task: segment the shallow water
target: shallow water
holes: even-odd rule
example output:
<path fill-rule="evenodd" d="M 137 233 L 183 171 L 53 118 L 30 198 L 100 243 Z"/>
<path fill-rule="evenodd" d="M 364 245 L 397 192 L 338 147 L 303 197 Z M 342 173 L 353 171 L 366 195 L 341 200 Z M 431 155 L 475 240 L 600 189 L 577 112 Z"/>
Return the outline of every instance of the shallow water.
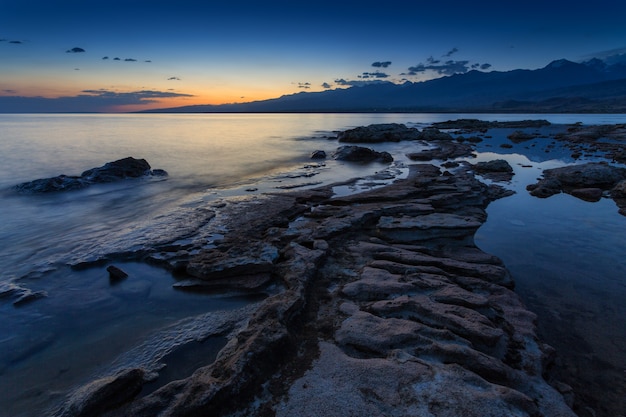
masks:
<path fill-rule="evenodd" d="M 132 262 L 122 266 L 132 276 L 117 285 L 111 285 L 103 265 L 76 271 L 66 265 L 98 260 L 110 253 L 131 252 L 151 244 L 186 238 L 208 221 L 206 208 L 221 199 L 334 182 L 384 171 L 387 165 L 341 163 L 328 159 L 321 163 L 311 161 L 308 154 L 320 148 L 330 154 L 338 146 L 334 131 L 375 123 L 398 122 L 416 126 L 459 118 L 477 118 L 500 121 L 544 118 L 557 123 L 614 123 L 626 121 L 624 115 L 503 115 L 403 114 L 257 114 L 195 115 L 0 115 L 0 199 L 0 282 L 9 282 L 34 291 L 46 291 L 47 297 L 16 308 L 8 298 L 0 299 L 0 415 L 39 415 L 39 411 L 62 398 L 68 389 L 86 379 L 151 333 L 184 318 L 206 312 L 234 309 L 258 300 L 234 294 L 186 294 L 172 289 L 173 276 L 158 268 Z M 489 219 L 475 236 L 479 247 L 502 258 L 516 279 L 518 291 L 533 311 L 537 311 L 543 338 L 560 350 L 572 351 L 570 334 L 579 340 L 587 358 L 599 357 L 614 370 L 626 369 L 624 257 L 626 217 L 619 216 L 612 200 L 588 203 L 563 195 L 543 200 L 530 197 L 524 188 L 545 169 L 573 162 L 568 152 L 546 147 L 551 140 L 543 137 L 505 150 L 498 145 L 506 141 L 504 131 L 478 144 L 479 159 L 506 158 L 517 172 L 510 186 L 517 194 L 489 205 Z M 82 171 L 127 156 L 146 158 L 153 167 L 168 170 L 168 178 L 131 180 L 115 184 L 99 185 L 75 192 L 34 196 L 17 194 L 9 187 L 24 181 L 63 174 L 79 175 Z M 402 176 L 407 152 L 416 150 L 417 143 L 397 143 L 372 146 L 390 152 L 397 160 L 383 177 Z M 354 192 L 384 182 L 378 180 L 335 189 L 340 193 Z"/>

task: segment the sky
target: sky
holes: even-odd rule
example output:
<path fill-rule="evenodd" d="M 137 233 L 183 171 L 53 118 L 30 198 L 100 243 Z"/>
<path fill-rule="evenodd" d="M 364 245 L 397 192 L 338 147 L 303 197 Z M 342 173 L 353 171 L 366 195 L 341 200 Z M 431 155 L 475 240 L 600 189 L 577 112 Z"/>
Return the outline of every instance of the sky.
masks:
<path fill-rule="evenodd" d="M 0 112 L 78 111 L 123 112 L 200 104 L 216 104 L 256 101 L 304 91 L 311 92 L 375 82 L 416 82 L 469 71 L 506 71 L 514 69 L 538 69 L 560 58 L 579 62 L 597 56 L 626 52 L 626 2 L 620 0 L 570 1 L 566 3 L 547 0 L 505 1 L 418 0 L 404 1 L 267 1 L 109 0 L 0 0 Z"/>

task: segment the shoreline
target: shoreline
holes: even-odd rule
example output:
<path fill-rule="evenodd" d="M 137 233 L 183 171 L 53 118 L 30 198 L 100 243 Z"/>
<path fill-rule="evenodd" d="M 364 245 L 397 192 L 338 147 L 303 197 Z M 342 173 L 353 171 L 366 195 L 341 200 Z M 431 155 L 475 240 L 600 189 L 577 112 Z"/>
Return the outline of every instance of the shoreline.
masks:
<path fill-rule="evenodd" d="M 555 380 L 556 391 L 540 377 L 553 357 L 552 349 L 537 342 L 532 315 L 519 304 L 519 296 L 509 297 L 510 277 L 500 261 L 475 247 L 472 234 L 484 221 L 487 202 L 503 196 L 465 172 L 477 169 L 466 163 L 442 169 L 426 164 L 410 164 L 410 176 L 369 191 L 339 196 L 332 191 L 336 184 L 320 188 L 250 195 L 216 210 L 227 233 L 211 247 L 183 256 L 174 243 L 166 256 L 148 256 L 143 260 L 165 266 L 179 276 L 186 275 L 175 285 L 187 291 L 208 291 L 232 289 L 263 293 L 270 286 L 269 296 L 247 322 L 230 323 L 228 341 L 212 364 L 201 365 L 197 374 L 147 395 L 143 394 L 107 415 L 122 415 L 126 412 L 140 413 L 159 408 L 165 410 L 163 415 L 188 415 L 216 407 L 221 415 L 235 415 L 245 408 L 247 415 L 270 415 L 291 410 L 291 415 L 306 406 L 314 386 L 327 387 L 329 375 L 342 378 L 330 369 L 335 366 L 368 380 L 355 362 L 374 363 L 381 376 L 375 387 L 394 377 L 387 373 L 391 369 L 430 392 L 430 412 L 448 400 L 436 396 L 450 384 L 487 382 L 480 389 L 496 396 L 498 405 L 514 406 L 528 415 L 564 405 L 564 414 L 572 404 L 572 388 Z M 116 379 L 97 380 L 76 391 L 68 404 L 70 415 L 80 415 L 79 408 L 91 414 L 102 389 L 131 399 L 137 385 L 147 387 L 156 375 L 130 367 Z M 362 385 L 344 393 L 342 385 L 333 387 L 351 399 L 348 407 L 363 407 L 362 413 L 372 413 L 371 403 L 384 407 L 394 403 L 397 393 Z M 180 390 L 213 392 L 198 397 L 188 396 L 188 405 L 174 398 Z M 400 364 L 435 378 L 414 381 L 399 368 Z M 537 412 L 527 400 L 539 394 L 534 389 L 544 390 L 549 400 L 543 402 Z M 228 393 L 242 400 L 247 395 L 258 394 L 247 403 L 217 404 Z M 405 332 L 415 332 L 415 324 L 431 328 L 420 341 Z M 426 263 L 419 272 L 413 262 L 408 266 L 399 260 L 409 256 Z M 257 363 L 253 348 L 264 358 L 266 351 L 277 364 Z M 477 283 L 475 279 L 502 274 L 502 282 Z M 383 334 L 382 339 L 367 340 L 369 325 Z M 450 340 L 477 352 L 449 350 Z M 240 341 L 243 334 L 260 338 L 255 345 Z M 415 297 L 433 309 L 415 311 Z M 402 405 L 409 413 L 426 399 Z M 287 335 L 285 339 L 267 339 L 267 332 Z M 492 386 L 506 386 L 513 391 L 493 392 Z M 514 364 L 521 360 L 527 364 L 520 374 Z M 464 378 L 448 373 L 451 363 Z M 254 391 L 260 386 L 270 387 L 270 394 Z M 432 224 L 427 227 L 415 220 L 426 217 Z M 401 298 L 404 304 L 395 310 L 392 301 Z M 202 340 L 212 339 L 210 331 L 203 333 Z M 541 355 L 530 353 L 534 342 Z M 437 379 L 448 381 L 435 390 Z M 502 325 L 515 322 L 516 331 Z M 235 373 L 231 381 L 218 377 Z M 472 403 L 477 410 L 484 409 L 485 404 Z M 456 322 L 459 308 L 464 322 Z M 439 304 L 456 311 L 439 310 Z M 429 235 L 414 240 L 415 233 Z M 467 310 L 477 311 L 487 322 Z M 506 271 L 491 275 L 490 269 Z M 285 364 L 285 360 L 295 356 L 293 363 Z M 444 321 L 437 325 L 431 316 Z M 468 393 L 455 392 L 459 399 Z M 243 382 L 247 389 L 236 391 Z M 401 335 L 393 333 L 399 324 Z"/>
<path fill-rule="evenodd" d="M 126 402 L 121 408 L 100 400 L 103 390 L 130 400 L 146 376 L 141 369 L 128 369 L 110 378 L 95 381 L 75 393 L 60 415 L 79 415 L 113 408 L 103 415 L 148 415 L 182 416 L 210 412 L 220 415 L 289 415 L 303 411 L 311 415 L 387 412 L 397 415 L 443 415 L 442 403 L 454 415 L 484 415 L 486 407 L 495 416 L 515 410 L 522 415 L 574 415 L 562 395 L 572 389 L 560 382 L 558 391 L 542 378 L 554 356 L 551 348 L 537 341 L 534 324 L 535 315 L 526 310 L 512 289 L 513 281 L 500 260 L 479 250 L 473 242 L 474 233 L 486 219 L 485 206 L 509 192 L 496 185 L 487 186 L 475 178 L 468 163 L 445 170 L 426 163 L 409 165 L 409 177 L 379 188 L 343 197 L 334 196 L 330 187 L 274 194 L 229 211 L 224 240 L 183 262 L 186 272 L 195 277 L 184 284 L 186 289 L 235 288 L 257 290 L 269 285 L 278 285 L 279 291 L 262 302 L 247 324 L 232 335 L 214 362 L 198 369 L 191 377 L 169 383 L 151 394 Z M 325 398 L 331 409 L 311 403 L 312 398 Z M 399 377 L 403 383 L 395 387 L 384 386 Z M 449 387 L 461 387 L 449 397 Z"/>

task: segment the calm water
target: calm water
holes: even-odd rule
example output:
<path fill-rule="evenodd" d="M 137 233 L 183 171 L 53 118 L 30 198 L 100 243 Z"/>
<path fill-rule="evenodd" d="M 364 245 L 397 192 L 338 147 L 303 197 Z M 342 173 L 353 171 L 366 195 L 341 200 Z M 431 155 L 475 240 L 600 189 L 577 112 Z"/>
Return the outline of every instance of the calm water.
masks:
<path fill-rule="evenodd" d="M 378 164 L 366 166 L 327 161 L 322 165 L 311 164 L 309 153 L 318 148 L 332 153 L 338 142 L 329 139 L 338 130 L 375 123 L 399 122 L 419 126 L 437 121 L 472 117 L 490 120 L 513 120 L 545 118 L 555 123 L 626 123 L 626 115 L 301 114 L 151 115 L 0 115 L 0 272 L 0 282 L 47 292 L 48 297 L 17 308 L 6 298 L 0 301 L 0 415 L 33 415 L 61 398 L 73 384 L 79 383 L 153 332 L 186 317 L 212 311 L 238 308 L 251 301 L 229 295 L 204 296 L 178 293 L 171 289 L 172 277 L 160 269 L 140 264 L 127 264 L 124 268 L 143 279 L 111 288 L 103 268 L 72 272 L 66 265 L 97 259 L 107 253 L 138 249 L 144 244 L 167 240 L 195 229 L 204 221 L 198 209 L 219 198 L 330 182 L 367 175 L 386 168 Z M 574 339 L 584 346 L 584 356 L 590 364 L 607 363 L 623 381 L 626 368 L 626 275 L 626 217 L 619 216 L 612 200 L 589 204 L 565 195 L 543 200 L 530 197 L 523 188 L 537 179 L 542 169 L 570 163 L 567 151 L 546 153 L 541 146 L 517 145 L 506 151 L 496 145 L 505 137 L 496 137 L 479 145 L 479 159 L 507 158 L 517 173 L 511 185 L 518 194 L 491 204 L 488 222 L 477 232 L 476 244 L 503 259 L 518 282 L 518 291 L 539 315 L 545 339 L 559 349 L 567 349 Z M 15 194 L 10 187 L 21 182 L 62 174 L 79 175 L 83 171 L 126 156 L 145 158 L 155 168 L 167 169 L 170 177 L 96 186 L 75 192 L 37 196 Z M 404 153 L 416 149 L 413 143 L 376 145 L 394 155 L 397 169 L 407 162 Z"/>

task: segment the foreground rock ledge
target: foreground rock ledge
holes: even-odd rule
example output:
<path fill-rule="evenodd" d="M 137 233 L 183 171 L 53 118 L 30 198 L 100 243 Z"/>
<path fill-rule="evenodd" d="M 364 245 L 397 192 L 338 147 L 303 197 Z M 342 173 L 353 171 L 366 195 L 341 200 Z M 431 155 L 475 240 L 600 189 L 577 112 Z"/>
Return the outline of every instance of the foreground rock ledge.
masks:
<path fill-rule="evenodd" d="M 503 191 L 479 182 L 465 170 L 443 174 L 435 165 L 413 165 L 408 178 L 376 190 L 347 197 L 331 198 L 330 189 L 278 195 L 268 199 L 261 210 L 240 210 L 245 217 L 233 223 L 221 247 L 203 252 L 189 262 L 188 269 L 203 282 L 234 280 L 237 286 L 256 279 L 255 266 L 284 289 L 263 302 L 240 332 L 231 338 L 213 363 L 208 363 L 186 379 L 172 382 L 152 393 L 112 410 L 109 403 L 99 408 L 86 389 L 79 391 L 91 415 L 124 416 L 243 416 L 354 416 L 574 416 L 563 397 L 544 379 L 553 351 L 535 337 L 535 315 L 527 310 L 513 290 L 513 280 L 498 258 L 480 251 L 474 244 L 474 233 L 486 218 L 485 207 Z M 246 255 L 249 269 L 241 259 L 229 266 L 225 254 Z M 74 401 L 63 415 L 81 415 L 80 402 Z M 259 259 L 255 259 L 249 248 L 259 248 Z M 104 389 L 98 385 L 95 396 Z"/>

